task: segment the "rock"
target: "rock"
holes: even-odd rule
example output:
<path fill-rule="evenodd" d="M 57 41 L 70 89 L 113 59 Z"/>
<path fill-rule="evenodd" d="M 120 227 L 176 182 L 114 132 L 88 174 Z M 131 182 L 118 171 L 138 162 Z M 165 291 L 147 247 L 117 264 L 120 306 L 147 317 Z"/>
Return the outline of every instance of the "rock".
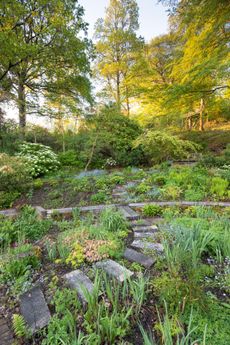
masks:
<path fill-rule="evenodd" d="M 156 225 L 153 225 L 149 226 L 136 226 L 132 229 L 136 232 L 153 232 L 153 233 L 157 231 L 158 231 L 158 227 Z"/>
<path fill-rule="evenodd" d="M 147 256 L 130 248 L 126 248 L 125 252 L 124 253 L 124 258 L 132 262 L 136 262 L 136 263 L 140 264 L 146 268 L 149 268 L 154 264 L 155 260 L 150 257 Z"/>
<path fill-rule="evenodd" d="M 32 333 L 35 333 L 36 331 L 41 329 L 48 325 L 51 316 L 50 313 L 49 309 L 44 297 L 43 293 L 39 287 L 35 287 L 20 296 L 20 307 L 21 313 L 29 327 L 32 331 Z"/>
<path fill-rule="evenodd" d="M 39 206 L 35 206 L 35 210 L 37 214 L 40 219 L 43 219 L 47 217 L 47 212 L 43 207 Z"/>
<path fill-rule="evenodd" d="M 128 206 L 119 206 L 118 209 L 120 210 L 124 217 L 130 220 L 136 220 L 140 218 L 139 214 L 137 213 Z"/>
<path fill-rule="evenodd" d="M 154 240 L 155 238 L 155 234 L 152 232 L 140 232 L 134 231 L 133 234 L 134 234 L 134 238 L 137 239 L 149 238 Z"/>
<path fill-rule="evenodd" d="M 163 245 L 159 243 L 155 243 L 139 240 L 134 240 L 131 245 L 132 247 L 140 249 L 144 249 L 153 250 L 159 252 L 163 252 Z"/>
<path fill-rule="evenodd" d="M 151 224 L 150 222 L 144 219 L 140 219 L 138 220 L 134 220 L 130 222 L 131 227 L 137 227 L 146 226 L 150 226 Z"/>
<path fill-rule="evenodd" d="M 116 262 L 112 260 L 108 259 L 108 260 L 101 261 L 96 263 L 94 267 L 99 268 L 105 271 L 109 276 L 113 277 L 120 282 L 122 282 L 126 279 L 132 276 L 134 273 L 129 270 L 123 266 Z"/>
<path fill-rule="evenodd" d="M 76 271 L 73 271 L 64 275 L 63 277 L 69 287 L 76 290 L 79 297 L 83 303 L 87 303 L 87 300 L 85 296 L 85 290 L 91 294 L 93 293 L 94 287 L 93 283 L 92 282 L 83 272 L 79 270 L 74 270 Z"/>

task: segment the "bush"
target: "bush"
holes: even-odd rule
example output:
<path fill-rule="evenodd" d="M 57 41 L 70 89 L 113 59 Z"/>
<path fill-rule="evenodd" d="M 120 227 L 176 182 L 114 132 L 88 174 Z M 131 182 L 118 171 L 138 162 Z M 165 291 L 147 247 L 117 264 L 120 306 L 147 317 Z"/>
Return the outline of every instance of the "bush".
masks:
<path fill-rule="evenodd" d="M 192 153 L 196 153 L 200 146 L 190 141 L 181 139 L 176 136 L 160 131 L 154 131 L 150 130 L 138 137 L 134 144 L 134 148 L 142 147 L 149 158 L 149 160 L 152 164 L 156 164 L 168 160 L 187 158 Z"/>
<path fill-rule="evenodd" d="M 69 151 L 59 153 L 58 156 L 60 163 L 64 166 L 71 166 L 76 167 L 83 168 L 84 164 L 77 159 L 77 155 L 76 151 L 72 150 L 67 150 Z"/>
<path fill-rule="evenodd" d="M 24 158 L 26 161 L 27 168 L 31 176 L 35 177 L 39 176 L 44 175 L 49 172 L 56 171 L 58 168 L 60 164 L 57 156 L 52 150 L 50 147 L 40 144 L 29 143 L 25 143 L 20 146 L 20 152 L 19 156 Z"/>
<path fill-rule="evenodd" d="M 155 216 L 159 216 L 162 215 L 162 208 L 160 206 L 156 205 L 145 205 L 143 208 L 143 212 L 144 216 L 151 217 Z"/>
<path fill-rule="evenodd" d="M 4 154 L 0 154 L 0 191 L 11 192 L 11 191 L 15 192 L 16 191 L 21 192 L 26 190 L 30 186 L 32 181 L 29 175 L 27 170 L 25 168 L 25 162 L 26 161 L 21 158 L 10 156 L 6 154 L 2 153 Z"/>

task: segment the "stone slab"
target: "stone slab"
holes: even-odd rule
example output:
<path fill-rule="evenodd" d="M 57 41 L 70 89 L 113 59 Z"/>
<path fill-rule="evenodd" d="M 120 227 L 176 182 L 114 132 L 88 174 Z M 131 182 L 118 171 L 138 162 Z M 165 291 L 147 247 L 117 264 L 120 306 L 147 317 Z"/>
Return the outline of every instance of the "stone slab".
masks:
<path fill-rule="evenodd" d="M 136 262 L 136 263 L 140 264 L 146 268 L 149 268 L 154 264 L 155 260 L 150 257 L 147 256 L 135 250 L 130 248 L 126 248 L 125 252 L 124 253 L 124 258 L 132 262 Z"/>
<path fill-rule="evenodd" d="M 134 239 L 145 239 L 143 238 L 155 239 L 155 233 L 153 232 L 139 232 L 135 231 L 133 232 L 134 236 Z"/>
<path fill-rule="evenodd" d="M 132 247 L 140 249 L 144 249 L 153 250 L 159 252 L 163 252 L 163 245 L 159 243 L 154 243 L 142 240 L 134 240 L 131 244 Z"/>
<path fill-rule="evenodd" d="M 130 221 L 130 224 L 132 228 L 136 227 L 145 226 L 150 226 L 151 224 L 148 220 L 142 219 L 138 219 L 140 220 L 136 220 Z"/>
<path fill-rule="evenodd" d="M 134 273 L 129 270 L 123 266 L 116 262 L 112 260 L 108 259 L 109 260 L 104 260 L 96 263 L 94 267 L 99 268 L 103 270 L 111 277 L 113 277 L 120 282 L 122 282 L 126 279 L 132 276 Z"/>
<path fill-rule="evenodd" d="M 43 219 L 47 217 L 47 210 L 40 206 L 35 206 L 35 210 L 37 214 L 40 219 Z"/>
<path fill-rule="evenodd" d="M 153 232 L 153 233 L 157 231 L 158 231 L 158 227 L 155 225 L 151 225 L 153 226 L 137 226 L 133 228 L 133 231 L 138 232 Z"/>
<path fill-rule="evenodd" d="M 124 217 L 130 220 L 136 220 L 140 218 L 140 215 L 133 210 L 128 206 L 121 206 L 117 208 L 120 210 Z"/>
<path fill-rule="evenodd" d="M 85 291 L 90 292 L 88 293 L 93 293 L 94 287 L 94 286 L 91 280 L 80 270 L 77 270 L 73 271 L 64 275 L 63 277 L 69 287 L 76 290 L 79 297 L 84 304 L 85 302 L 86 304 L 87 300 L 85 296 Z"/>
<path fill-rule="evenodd" d="M 49 309 L 44 297 L 43 293 L 39 287 L 35 287 L 20 296 L 20 307 L 21 313 L 29 327 L 32 331 L 32 333 L 35 333 L 36 331 L 41 329 L 48 325 L 51 316 L 50 313 Z"/>
<path fill-rule="evenodd" d="M 0 212 L 0 215 L 5 216 L 3 217 L 8 217 L 12 218 L 11 217 L 13 218 L 17 216 L 18 214 L 18 213 L 17 209 L 9 209 L 5 210 L 1 210 Z"/>

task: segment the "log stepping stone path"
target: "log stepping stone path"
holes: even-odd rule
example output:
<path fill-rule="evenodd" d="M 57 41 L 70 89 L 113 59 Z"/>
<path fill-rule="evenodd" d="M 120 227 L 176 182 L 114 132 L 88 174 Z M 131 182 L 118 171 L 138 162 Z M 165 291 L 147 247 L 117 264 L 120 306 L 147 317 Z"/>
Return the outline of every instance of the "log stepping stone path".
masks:
<path fill-rule="evenodd" d="M 155 261 L 154 259 L 143 254 L 135 250 L 130 248 L 126 248 L 125 252 L 124 253 L 124 258 L 129 261 L 131 262 L 135 262 L 143 266 L 148 269 L 149 268 L 155 263 Z"/>
<path fill-rule="evenodd" d="M 78 296 L 82 302 L 83 303 L 87 303 L 87 300 L 85 295 L 86 291 L 90 294 L 93 293 L 94 288 L 94 284 L 92 282 L 83 272 L 79 270 L 75 270 L 63 276 L 63 277 L 67 284 L 71 289 L 75 289 L 77 292 Z"/>
<path fill-rule="evenodd" d="M 140 218 L 139 214 L 132 209 L 128 206 L 119 206 L 118 209 L 123 215 L 127 220 L 138 220 Z"/>
<path fill-rule="evenodd" d="M 48 325 L 51 316 L 50 313 L 49 309 L 44 297 L 42 290 L 38 287 L 34 287 L 25 293 L 20 296 L 20 307 L 21 313 L 32 333 L 35 333 L 36 331 L 41 329 Z"/>
<path fill-rule="evenodd" d="M 13 335 L 7 323 L 7 322 L 6 318 L 2 317 L 0 317 L 0 344 L 3 345 L 12 345 L 14 341 Z"/>
<path fill-rule="evenodd" d="M 95 267 L 101 269 L 106 272 L 107 275 L 108 273 L 108 276 L 113 277 L 118 281 L 122 283 L 123 282 L 128 278 L 130 278 L 134 273 L 129 270 L 123 266 L 116 262 L 112 260 L 109 259 L 107 260 L 100 261 L 95 264 Z"/>

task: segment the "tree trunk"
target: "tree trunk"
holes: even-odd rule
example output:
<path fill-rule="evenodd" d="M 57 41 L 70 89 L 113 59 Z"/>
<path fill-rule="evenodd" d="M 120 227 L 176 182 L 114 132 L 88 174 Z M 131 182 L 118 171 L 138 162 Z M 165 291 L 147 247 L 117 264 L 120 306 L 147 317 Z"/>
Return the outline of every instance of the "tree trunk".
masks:
<path fill-rule="evenodd" d="M 18 91 L 18 101 L 19 119 L 19 125 L 22 130 L 22 132 L 24 132 L 26 125 L 26 102 L 25 87 L 23 83 L 19 80 Z"/>
<path fill-rule="evenodd" d="M 200 105 L 200 110 L 199 125 L 199 129 L 200 131 L 204 131 L 204 121 L 203 117 L 204 107 L 204 102 L 203 98 L 201 98 Z"/>
<path fill-rule="evenodd" d="M 121 107 L 120 91 L 120 75 L 119 70 L 117 73 L 116 84 L 117 104 L 119 111 Z"/>

